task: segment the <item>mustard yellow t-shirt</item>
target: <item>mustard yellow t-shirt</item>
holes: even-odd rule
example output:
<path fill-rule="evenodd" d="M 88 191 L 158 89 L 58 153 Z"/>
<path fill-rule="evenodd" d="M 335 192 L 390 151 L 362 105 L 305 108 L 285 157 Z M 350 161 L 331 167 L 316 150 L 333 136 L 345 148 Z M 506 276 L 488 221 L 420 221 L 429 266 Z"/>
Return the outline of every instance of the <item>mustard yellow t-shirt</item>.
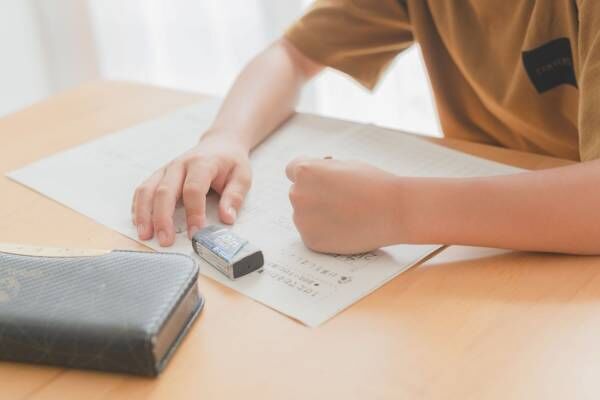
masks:
<path fill-rule="evenodd" d="M 394 57 L 416 41 L 420 44 L 431 81 L 444 134 L 448 136 L 576 160 L 600 159 L 600 0 L 317 0 L 305 15 L 287 31 L 286 38 L 309 58 L 348 74 L 371 90 Z"/>

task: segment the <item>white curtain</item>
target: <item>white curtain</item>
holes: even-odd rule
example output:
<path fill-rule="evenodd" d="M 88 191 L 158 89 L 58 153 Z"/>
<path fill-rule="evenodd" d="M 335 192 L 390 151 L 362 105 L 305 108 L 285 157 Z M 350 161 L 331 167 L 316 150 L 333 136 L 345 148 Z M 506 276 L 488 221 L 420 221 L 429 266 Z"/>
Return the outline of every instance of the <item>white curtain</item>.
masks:
<path fill-rule="evenodd" d="M 40 35 L 39 28 L 32 5 L 25 1 L 7 1 L 0 3 L 0 47 L 2 54 L 0 70 L 0 116 L 10 113 L 26 106 L 48 94 L 49 90 L 42 48 L 39 39 Z"/>
<path fill-rule="evenodd" d="M 97 78 L 130 80 L 223 96 L 238 72 L 250 58 L 282 34 L 285 28 L 300 15 L 311 0 L 52 0 L 29 0 L 35 10 L 40 26 L 38 30 L 46 61 L 48 86 L 56 90 L 71 86 L 88 79 Z M 335 117 L 379 124 L 439 136 L 440 130 L 418 48 L 414 47 L 399 57 L 374 93 L 369 93 L 341 74 L 331 71 L 326 72 L 307 88 L 301 100 L 301 109 Z"/>
<path fill-rule="evenodd" d="M 293 1 L 236 0 L 94 0 L 88 1 L 103 76 L 112 78 L 140 80 L 166 86 L 215 94 L 223 94 L 241 67 L 266 44 L 274 40 L 283 27 L 280 22 L 291 20 L 302 7 Z"/>

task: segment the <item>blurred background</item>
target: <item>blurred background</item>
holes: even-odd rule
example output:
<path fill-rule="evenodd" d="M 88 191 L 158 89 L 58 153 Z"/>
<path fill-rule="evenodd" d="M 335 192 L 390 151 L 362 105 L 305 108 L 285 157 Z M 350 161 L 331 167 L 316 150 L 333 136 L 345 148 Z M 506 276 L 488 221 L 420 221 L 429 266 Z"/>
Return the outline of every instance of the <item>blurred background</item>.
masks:
<path fill-rule="evenodd" d="M 3 55 L 0 77 L 0 116 L 19 110 L 50 95 L 90 80 L 107 79 L 127 80 L 216 95 L 223 96 L 239 71 L 250 58 L 282 34 L 286 27 L 302 14 L 311 0 L 15 0 L 1 0 L 0 5 L 0 45 Z M 307 88 L 301 100 L 301 110 L 334 117 L 372 123 L 432 135 L 440 135 L 440 128 L 419 49 L 414 46 L 398 57 L 374 93 L 369 93 L 341 74 L 331 71 L 324 73 Z"/>

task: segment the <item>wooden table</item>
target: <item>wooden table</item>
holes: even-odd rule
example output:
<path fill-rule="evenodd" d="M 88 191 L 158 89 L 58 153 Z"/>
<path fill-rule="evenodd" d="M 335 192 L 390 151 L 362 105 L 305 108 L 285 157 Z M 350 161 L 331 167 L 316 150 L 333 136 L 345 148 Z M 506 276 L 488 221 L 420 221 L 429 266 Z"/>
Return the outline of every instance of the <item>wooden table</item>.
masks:
<path fill-rule="evenodd" d="M 453 247 L 418 267 L 411 269 L 322 326 L 312 330 L 204 277 L 199 281 L 208 305 L 161 378 L 154 379 L 0 362 L 0 399 L 9 399 L 323 399 L 600 399 L 600 258 L 503 252 L 493 250 Z M 88 84 L 0 120 L 0 170 L 4 173 L 56 152 L 202 99 L 199 95 L 125 83 L 103 82 Z M 117 248 L 144 249 L 142 245 L 3 177 L 0 181 L 0 242 L 34 243 L 66 247 Z M 481 156 L 531 169 L 564 165 L 565 161 L 457 141 L 439 140 L 442 144 Z"/>

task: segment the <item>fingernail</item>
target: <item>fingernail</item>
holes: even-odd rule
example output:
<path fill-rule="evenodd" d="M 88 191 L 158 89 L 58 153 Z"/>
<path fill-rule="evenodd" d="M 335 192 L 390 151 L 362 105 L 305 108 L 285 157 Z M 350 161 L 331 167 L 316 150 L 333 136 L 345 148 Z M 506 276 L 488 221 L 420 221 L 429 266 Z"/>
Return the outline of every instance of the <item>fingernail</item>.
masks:
<path fill-rule="evenodd" d="M 159 242 L 161 245 L 166 243 L 167 241 L 167 233 L 164 231 L 159 231 L 158 234 L 158 238 Z"/>
<path fill-rule="evenodd" d="M 141 238 L 143 235 L 145 231 L 144 226 L 143 224 L 138 224 L 137 227 L 137 232 L 139 237 Z"/>
<path fill-rule="evenodd" d="M 229 207 L 227 211 L 228 211 L 228 213 L 232 218 L 234 222 L 237 218 L 237 210 L 235 208 L 231 207 Z"/>
<path fill-rule="evenodd" d="M 194 236 L 193 235 L 200 229 L 196 226 L 191 226 L 188 230 L 188 235 L 190 239 Z"/>

